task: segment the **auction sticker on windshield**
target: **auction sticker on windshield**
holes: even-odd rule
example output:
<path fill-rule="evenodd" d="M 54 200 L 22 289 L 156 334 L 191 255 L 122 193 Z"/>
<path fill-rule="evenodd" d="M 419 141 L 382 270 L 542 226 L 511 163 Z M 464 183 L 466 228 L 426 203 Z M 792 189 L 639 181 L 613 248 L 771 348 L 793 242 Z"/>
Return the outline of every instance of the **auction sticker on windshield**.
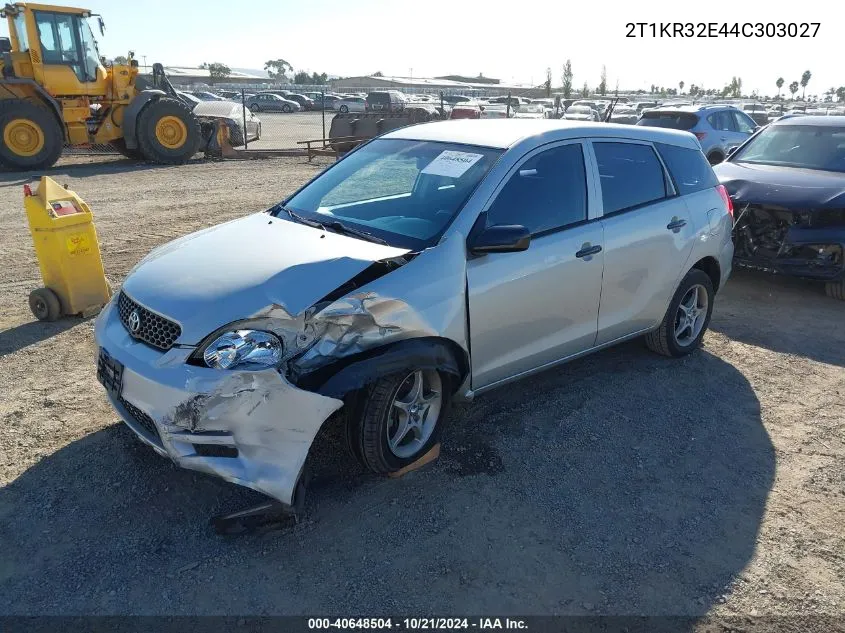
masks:
<path fill-rule="evenodd" d="M 461 176 L 474 164 L 484 156 L 480 154 L 456 151 L 446 150 L 439 155 L 420 172 L 425 174 L 457 178 Z"/>

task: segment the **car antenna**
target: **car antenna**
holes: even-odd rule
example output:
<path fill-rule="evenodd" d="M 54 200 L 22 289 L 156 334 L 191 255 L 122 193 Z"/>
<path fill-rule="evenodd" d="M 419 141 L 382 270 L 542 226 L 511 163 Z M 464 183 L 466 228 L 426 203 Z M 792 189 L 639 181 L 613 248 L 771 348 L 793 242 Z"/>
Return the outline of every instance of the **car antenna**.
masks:
<path fill-rule="evenodd" d="M 618 87 L 615 93 L 615 98 L 611 99 L 611 103 L 606 112 L 604 122 L 610 122 L 610 121 L 614 107 L 619 100 L 618 91 Z"/>

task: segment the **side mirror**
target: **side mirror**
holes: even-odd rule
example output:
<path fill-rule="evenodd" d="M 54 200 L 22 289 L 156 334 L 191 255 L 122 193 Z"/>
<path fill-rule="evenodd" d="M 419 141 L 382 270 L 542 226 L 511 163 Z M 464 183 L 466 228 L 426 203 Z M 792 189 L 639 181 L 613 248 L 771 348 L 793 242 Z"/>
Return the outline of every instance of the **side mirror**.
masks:
<path fill-rule="evenodd" d="M 505 225 L 501 224 L 491 226 L 483 229 L 476 234 L 471 236 L 468 245 L 468 250 L 474 254 L 501 253 L 525 251 L 529 246 L 531 238 L 530 231 L 523 225 Z"/>

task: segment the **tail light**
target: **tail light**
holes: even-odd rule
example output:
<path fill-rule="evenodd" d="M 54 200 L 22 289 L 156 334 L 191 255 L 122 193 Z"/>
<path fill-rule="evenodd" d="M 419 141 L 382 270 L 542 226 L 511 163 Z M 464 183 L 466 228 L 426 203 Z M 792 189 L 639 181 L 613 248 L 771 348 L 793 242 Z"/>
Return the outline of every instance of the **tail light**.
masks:
<path fill-rule="evenodd" d="M 716 186 L 716 189 L 723 200 L 726 206 L 728 212 L 733 220 L 734 218 L 734 208 L 732 200 L 729 195 L 725 186 L 721 184 Z"/>
<path fill-rule="evenodd" d="M 694 134 L 699 141 L 701 141 L 705 138 L 706 134 L 705 132 L 695 132 Z"/>

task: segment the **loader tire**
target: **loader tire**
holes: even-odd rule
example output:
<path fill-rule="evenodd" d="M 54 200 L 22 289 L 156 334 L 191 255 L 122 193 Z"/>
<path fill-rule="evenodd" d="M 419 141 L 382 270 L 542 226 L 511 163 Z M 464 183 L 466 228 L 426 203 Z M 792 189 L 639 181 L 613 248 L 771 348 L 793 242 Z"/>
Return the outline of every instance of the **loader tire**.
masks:
<path fill-rule="evenodd" d="M 140 149 L 140 148 L 131 149 L 127 147 L 124 139 L 117 139 L 111 143 L 111 147 L 125 157 L 134 160 L 143 160 L 144 156 Z"/>
<path fill-rule="evenodd" d="M 64 132 L 55 115 L 46 108 L 32 101 L 21 99 L 5 99 L 0 102 L 0 163 L 15 170 L 45 169 L 53 166 L 61 155 L 64 141 Z"/>
<path fill-rule="evenodd" d="M 201 140 L 201 128 L 198 120 L 187 106 L 172 98 L 163 97 L 149 103 L 142 111 L 138 119 L 137 137 L 139 148 L 143 157 L 152 162 L 164 164 L 183 164 L 197 153 Z"/>

